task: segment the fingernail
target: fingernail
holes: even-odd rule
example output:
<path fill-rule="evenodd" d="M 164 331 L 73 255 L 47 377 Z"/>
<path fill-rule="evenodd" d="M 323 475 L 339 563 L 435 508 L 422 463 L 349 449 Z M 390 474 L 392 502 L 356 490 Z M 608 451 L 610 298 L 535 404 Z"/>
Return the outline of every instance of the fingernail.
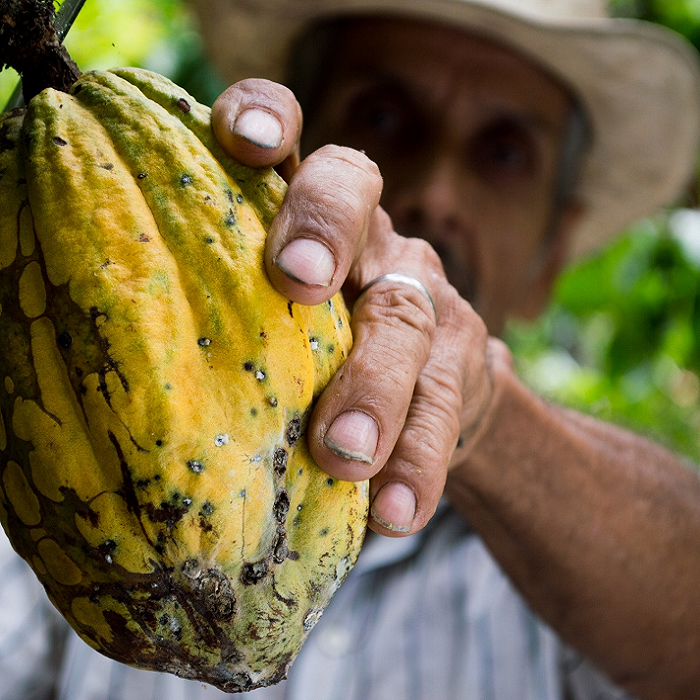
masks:
<path fill-rule="evenodd" d="M 241 112 L 236 119 L 233 129 L 234 133 L 244 138 L 254 145 L 267 149 L 277 148 L 281 145 L 283 133 L 281 124 L 275 116 L 263 110 L 253 108 Z"/>
<path fill-rule="evenodd" d="M 327 447 L 334 453 L 342 458 L 372 464 L 377 447 L 378 437 L 378 428 L 376 422 L 368 415 L 359 411 L 349 411 L 339 415 L 334 421 L 326 433 L 324 440 Z"/>
<path fill-rule="evenodd" d="M 378 524 L 391 531 L 406 533 L 410 532 L 416 509 L 416 501 L 414 491 L 404 484 L 397 482 L 391 482 L 384 485 L 376 495 L 371 505 L 371 516 Z"/>
<path fill-rule="evenodd" d="M 286 275 L 297 281 L 313 286 L 329 287 L 335 271 L 335 260 L 333 255 L 327 247 L 318 241 L 306 238 L 298 238 L 291 241 L 277 256 L 275 263 Z"/>

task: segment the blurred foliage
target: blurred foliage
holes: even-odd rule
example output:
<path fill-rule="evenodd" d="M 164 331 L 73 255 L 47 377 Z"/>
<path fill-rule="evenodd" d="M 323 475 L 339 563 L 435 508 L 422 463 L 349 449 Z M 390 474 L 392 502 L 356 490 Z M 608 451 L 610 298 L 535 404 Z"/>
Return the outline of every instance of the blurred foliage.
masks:
<path fill-rule="evenodd" d="M 700 266 L 700 212 L 681 210 L 647 221 L 613 243 L 604 252 L 566 271 L 558 283 L 552 305 L 539 321 L 530 325 L 512 323 L 507 338 L 515 355 L 517 367 L 524 380 L 548 398 L 643 433 L 699 462 L 700 458 Z"/>
<path fill-rule="evenodd" d="M 119 66 L 134 66 L 148 68 L 168 76 L 194 95 L 200 101 L 211 104 L 224 87 L 204 57 L 201 41 L 192 17 L 183 0 L 87 0 L 65 40 L 66 46 L 81 70 L 102 69 Z M 5 106 L 19 79 L 14 70 L 0 71 L 0 105 Z"/>
<path fill-rule="evenodd" d="M 530 325 L 511 324 L 506 337 L 513 350 L 521 377 L 542 394 L 556 401 L 645 433 L 700 462 L 700 212 L 678 209 L 641 223 L 600 253 L 565 272 L 557 286 L 551 306 L 539 321 Z M 88 0 L 65 43 L 82 70 L 120 65 L 144 66 L 167 75 L 208 105 L 224 87 L 204 58 L 196 28 L 182 0 Z M 615 15 L 640 18 L 664 24 L 680 32 L 700 49 L 700 0 L 612 0 L 611 6 Z M 0 75 L 0 104 L 4 105 L 17 79 L 9 70 Z"/>
<path fill-rule="evenodd" d="M 682 34 L 694 44 L 696 48 L 700 48 L 700 0 L 611 0 L 609 4 L 612 14 L 623 17 L 633 17 L 664 25 Z"/>

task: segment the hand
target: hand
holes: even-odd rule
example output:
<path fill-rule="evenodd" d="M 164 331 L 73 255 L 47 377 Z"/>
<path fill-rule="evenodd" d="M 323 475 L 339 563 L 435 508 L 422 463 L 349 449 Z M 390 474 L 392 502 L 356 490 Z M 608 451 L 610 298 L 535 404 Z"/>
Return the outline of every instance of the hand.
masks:
<path fill-rule="evenodd" d="M 327 145 L 298 162 L 302 117 L 298 103 L 286 87 L 260 80 L 245 80 L 224 91 L 212 108 L 212 126 L 223 147 L 240 161 L 253 166 L 275 166 L 290 184 L 284 203 L 269 232 L 265 261 L 270 279 L 281 293 L 300 304 L 320 304 L 342 288 L 349 306 L 357 301 L 352 318 L 353 352 L 320 397 L 309 423 L 307 435 L 314 460 L 333 477 L 354 481 L 370 478 L 371 528 L 381 534 L 399 536 L 419 530 L 429 521 L 442 494 L 450 461 L 459 440 L 468 441 L 480 423 L 494 393 L 488 369 L 488 335 L 481 319 L 447 282 L 439 258 L 426 241 L 399 237 L 379 202 L 383 182 L 375 164 L 359 151 Z M 374 285 L 358 298 L 359 289 L 382 275 L 399 272 L 419 280 L 431 294 L 435 309 L 426 295 L 407 284 L 387 281 Z"/>

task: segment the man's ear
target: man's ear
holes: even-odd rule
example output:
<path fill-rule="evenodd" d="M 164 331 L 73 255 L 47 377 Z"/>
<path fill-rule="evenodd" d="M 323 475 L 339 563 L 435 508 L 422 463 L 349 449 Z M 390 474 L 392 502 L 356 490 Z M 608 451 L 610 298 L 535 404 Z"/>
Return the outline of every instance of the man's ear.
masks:
<path fill-rule="evenodd" d="M 535 262 L 535 268 L 532 273 L 532 281 L 528 286 L 527 293 L 523 295 L 516 311 L 517 315 L 527 320 L 533 320 L 542 312 L 550 300 L 554 284 L 567 260 L 571 233 L 579 222 L 585 211 L 583 203 L 577 200 L 570 200 L 562 209 L 555 227 L 540 256 Z"/>

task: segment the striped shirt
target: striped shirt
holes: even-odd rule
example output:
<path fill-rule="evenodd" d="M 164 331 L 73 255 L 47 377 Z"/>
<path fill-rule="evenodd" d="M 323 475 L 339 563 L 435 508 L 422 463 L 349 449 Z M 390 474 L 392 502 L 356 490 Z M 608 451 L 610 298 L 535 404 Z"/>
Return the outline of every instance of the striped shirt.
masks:
<path fill-rule="evenodd" d="M 369 538 L 355 567 L 312 632 L 290 672 L 289 681 L 239 696 L 262 700 L 631 700 L 584 660 L 562 644 L 554 632 L 531 612 L 480 541 L 454 512 L 444 506 L 422 532 L 404 539 Z M 232 697 L 202 683 L 182 680 L 171 675 L 137 670 L 107 659 L 84 644 L 52 608 L 34 576 L 1 535 L 0 548 L 0 700 L 217 700 Z"/>

